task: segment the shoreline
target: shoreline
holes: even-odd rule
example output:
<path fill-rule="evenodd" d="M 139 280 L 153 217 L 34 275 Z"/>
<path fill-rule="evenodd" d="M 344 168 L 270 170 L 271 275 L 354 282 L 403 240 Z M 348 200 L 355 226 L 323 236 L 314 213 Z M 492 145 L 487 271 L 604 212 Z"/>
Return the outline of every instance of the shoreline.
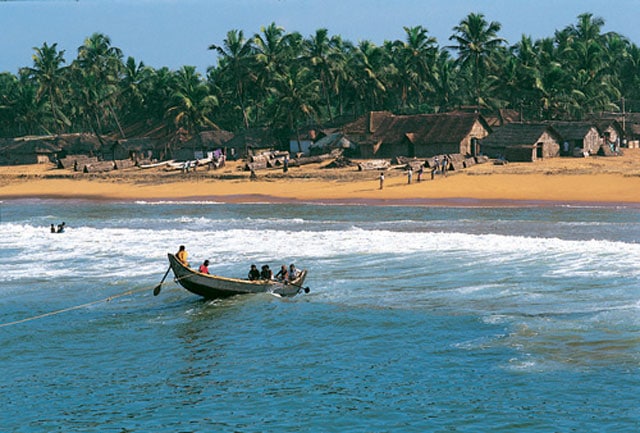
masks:
<path fill-rule="evenodd" d="M 186 203 L 193 202 L 203 202 L 233 204 L 272 204 L 276 205 L 299 204 L 306 204 L 340 206 L 404 206 L 427 207 L 533 207 L 565 207 L 640 208 L 640 178 L 635 188 L 631 187 L 630 190 L 638 191 L 636 200 L 624 200 L 615 194 L 606 198 L 598 196 L 587 199 L 570 198 L 566 196 L 535 194 L 513 194 L 507 198 L 500 198 L 484 194 L 480 195 L 456 196 L 443 193 L 437 194 L 403 194 L 398 197 L 372 197 L 368 194 L 363 194 L 346 196 L 333 194 L 324 197 L 313 194 L 305 197 L 292 196 L 288 194 L 267 194 L 250 192 L 223 194 L 203 194 L 199 191 L 192 194 L 180 194 L 166 190 L 167 186 L 157 188 L 149 187 L 141 194 L 134 185 L 120 186 L 118 193 L 107 193 L 101 192 L 91 193 L 42 191 L 39 187 L 40 182 L 53 186 L 49 181 L 40 181 L 36 184 L 31 184 L 28 190 L 21 188 L 19 192 L 7 193 L 0 186 L 0 204 L 4 201 L 35 200 L 56 200 L 110 202 L 133 202 L 138 201 L 155 203 L 170 202 Z M 96 186 L 96 181 L 71 181 L 78 182 L 89 190 Z"/>
<path fill-rule="evenodd" d="M 240 171 L 240 162 L 232 163 L 218 171 L 199 170 L 195 173 L 184 174 L 157 169 L 151 170 L 130 169 L 97 175 L 88 175 L 44 165 L 12 166 L 0 167 L 0 200 L 43 199 L 108 201 L 206 201 L 226 203 L 260 203 L 283 204 L 301 203 L 335 205 L 475 207 L 528 207 L 557 206 L 640 207 L 640 149 L 625 149 L 625 156 L 616 157 L 556 158 L 530 163 L 513 163 L 503 166 L 488 164 L 477 165 L 430 180 L 429 174 L 419 183 L 415 175 L 410 185 L 403 170 L 386 170 L 384 188 L 380 189 L 376 171 L 362 172 L 353 167 L 337 169 L 325 169 L 318 165 L 291 168 L 286 175 L 280 170 L 267 170 L 258 172 L 258 180 L 251 181 L 248 173 Z"/>

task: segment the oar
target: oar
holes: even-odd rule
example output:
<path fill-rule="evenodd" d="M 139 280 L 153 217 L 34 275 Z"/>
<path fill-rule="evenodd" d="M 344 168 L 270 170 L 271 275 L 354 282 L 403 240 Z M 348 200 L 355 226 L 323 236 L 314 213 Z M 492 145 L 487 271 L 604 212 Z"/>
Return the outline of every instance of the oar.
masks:
<path fill-rule="evenodd" d="M 153 295 L 156 296 L 160 293 L 161 289 L 161 287 L 168 274 L 171 269 L 171 266 L 169 266 L 160 283 L 155 287 L 153 291 Z"/>
<path fill-rule="evenodd" d="M 310 292 L 310 288 L 307 286 L 308 287 L 304 287 L 300 285 L 289 282 L 285 282 L 282 284 L 286 285 L 290 285 L 298 288 L 304 291 L 304 293 L 308 293 Z"/>

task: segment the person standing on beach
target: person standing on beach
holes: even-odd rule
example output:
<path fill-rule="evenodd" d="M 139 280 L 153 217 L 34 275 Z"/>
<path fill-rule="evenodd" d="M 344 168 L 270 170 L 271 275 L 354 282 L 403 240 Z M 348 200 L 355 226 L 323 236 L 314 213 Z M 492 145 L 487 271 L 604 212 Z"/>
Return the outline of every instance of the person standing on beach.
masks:
<path fill-rule="evenodd" d="M 443 157 L 442 164 L 442 173 L 445 178 L 447 175 L 448 164 L 449 164 L 448 158 L 446 155 Z"/>
<path fill-rule="evenodd" d="M 435 156 L 433 160 L 433 166 L 431 170 L 431 180 L 434 180 L 435 175 L 437 172 L 439 168 L 439 161 L 437 156 Z"/>
<path fill-rule="evenodd" d="M 422 165 L 419 167 L 417 180 L 419 184 L 421 181 L 422 175 L 424 170 L 423 169 L 424 165 Z"/>
<path fill-rule="evenodd" d="M 412 169 L 413 168 L 409 167 L 407 172 L 408 184 L 411 184 L 412 180 L 412 173 L 413 175 Z"/>
<path fill-rule="evenodd" d="M 379 178 L 379 189 L 382 190 L 384 186 L 384 173 L 381 172 Z"/>

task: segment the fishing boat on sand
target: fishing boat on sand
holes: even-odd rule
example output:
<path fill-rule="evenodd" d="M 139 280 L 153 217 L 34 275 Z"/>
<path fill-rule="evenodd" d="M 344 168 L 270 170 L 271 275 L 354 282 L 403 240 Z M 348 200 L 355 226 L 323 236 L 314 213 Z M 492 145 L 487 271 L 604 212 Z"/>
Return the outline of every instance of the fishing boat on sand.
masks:
<path fill-rule="evenodd" d="M 269 293 L 283 297 L 292 297 L 301 292 L 309 293 L 309 287 L 302 287 L 307 274 L 307 270 L 302 270 L 293 281 L 261 280 L 254 280 L 231 278 L 201 273 L 182 264 L 174 254 L 168 254 L 170 268 L 175 276 L 175 281 L 188 291 L 208 299 L 222 298 L 242 294 Z M 159 293 L 160 284 L 153 293 Z"/>

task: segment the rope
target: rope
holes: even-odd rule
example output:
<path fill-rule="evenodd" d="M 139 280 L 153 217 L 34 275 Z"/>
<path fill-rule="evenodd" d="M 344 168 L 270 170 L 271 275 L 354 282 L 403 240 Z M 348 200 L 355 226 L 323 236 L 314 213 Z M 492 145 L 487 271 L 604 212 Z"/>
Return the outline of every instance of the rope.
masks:
<path fill-rule="evenodd" d="M 118 298 L 135 294 L 142 291 L 149 290 L 149 286 L 137 289 L 130 290 L 98 300 L 50 312 L 44 313 L 39 315 L 1 324 L 0 323 L 0 328 L 11 326 L 51 316 L 57 315 L 62 313 L 84 308 L 97 304 L 110 301 Z"/>
<path fill-rule="evenodd" d="M 0 324 L 0 328 L 11 326 L 60 314 L 66 312 L 84 308 L 97 304 L 110 301 L 124 296 L 128 296 L 142 291 L 149 290 L 150 285 L 142 288 L 130 290 L 98 300 L 50 312 L 6 323 Z M 192 275 L 188 274 L 178 278 L 174 278 L 174 282 L 191 277 Z M 289 283 L 290 284 L 299 288 L 307 293 L 309 287 L 304 287 Z M 162 286 L 167 283 L 163 282 L 153 287 Z"/>

